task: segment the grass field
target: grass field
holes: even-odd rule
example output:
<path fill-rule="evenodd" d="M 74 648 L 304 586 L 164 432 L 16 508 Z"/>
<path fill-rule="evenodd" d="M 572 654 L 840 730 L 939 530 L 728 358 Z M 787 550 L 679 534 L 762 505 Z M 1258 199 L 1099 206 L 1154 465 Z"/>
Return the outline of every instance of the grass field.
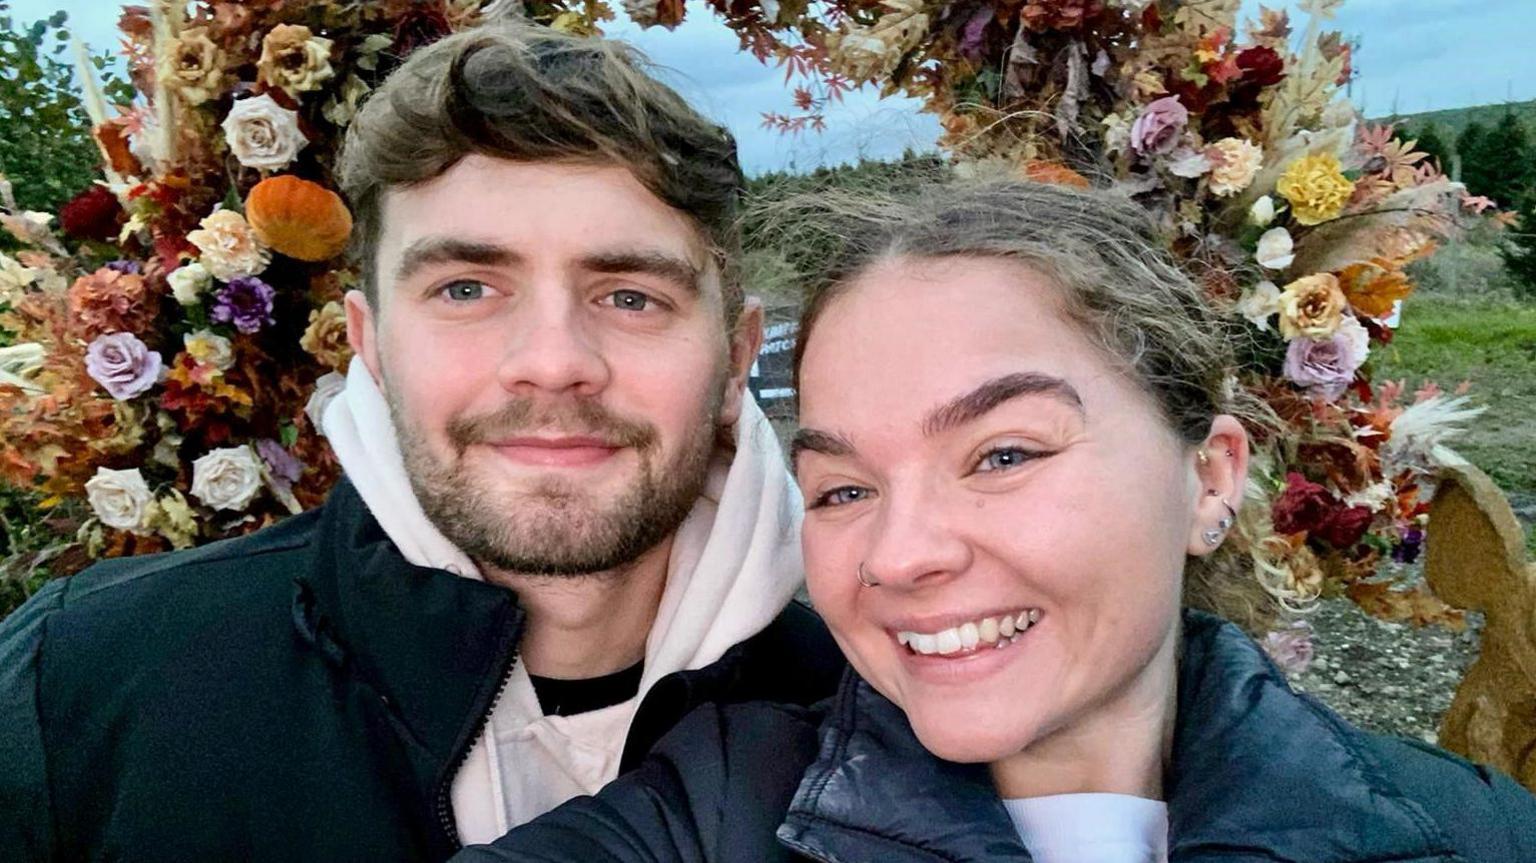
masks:
<path fill-rule="evenodd" d="M 1410 390 L 1431 379 L 1449 390 L 1465 379 L 1472 382 L 1471 397 L 1488 410 L 1472 424 L 1469 434 L 1452 446 L 1487 473 L 1504 489 L 1518 509 L 1528 513 L 1536 504 L 1536 304 L 1519 304 L 1504 298 L 1423 294 L 1408 299 L 1402 326 L 1392 344 L 1377 350 L 1376 379 L 1407 379 Z M 1536 529 L 1528 532 L 1528 546 L 1536 553 Z"/>

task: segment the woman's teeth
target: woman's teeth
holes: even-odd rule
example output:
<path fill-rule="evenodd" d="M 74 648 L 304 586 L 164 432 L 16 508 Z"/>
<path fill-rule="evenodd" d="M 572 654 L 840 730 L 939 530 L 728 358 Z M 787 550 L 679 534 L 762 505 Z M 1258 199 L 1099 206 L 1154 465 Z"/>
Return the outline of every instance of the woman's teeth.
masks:
<path fill-rule="evenodd" d="M 972 650 L 985 645 L 1001 648 L 1012 643 L 1040 619 L 1040 609 L 1031 608 L 1002 617 L 989 617 L 932 633 L 897 631 L 897 641 L 916 653 L 926 655 L 946 655 Z"/>

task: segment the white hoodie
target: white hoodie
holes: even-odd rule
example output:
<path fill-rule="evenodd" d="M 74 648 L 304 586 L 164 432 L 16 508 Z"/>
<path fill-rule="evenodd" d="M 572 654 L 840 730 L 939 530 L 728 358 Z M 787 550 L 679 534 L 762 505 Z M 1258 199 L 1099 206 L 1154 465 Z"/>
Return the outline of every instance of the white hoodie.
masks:
<path fill-rule="evenodd" d="M 735 452 L 716 451 L 703 495 L 679 529 L 671 547 L 667 581 L 646 647 L 644 671 L 637 696 L 620 704 L 574 716 L 543 716 L 526 670 L 518 663 L 481 736 L 453 781 L 452 797 L 460 839 L 467 844 L 487 842 L 576 796 L 593 793 L 615 777 L 630 722 L 644 695 L 658 679 L 673 672 L 704 667 L 772 621 L 792 597 L 804 576 L 797 533 L 802 514 L 799 496 L 788 473 L 774 431 L 750 395 L 745 395 L 741 418 L 734 428 Z M 323 411 L 323 429 L 346 474 L 382 528 L 409 562 L 480 579 L 478 567 L 429 522 L 409 483 L 385 399 L 361 359 L 353 359 L 344 389 Z"/>

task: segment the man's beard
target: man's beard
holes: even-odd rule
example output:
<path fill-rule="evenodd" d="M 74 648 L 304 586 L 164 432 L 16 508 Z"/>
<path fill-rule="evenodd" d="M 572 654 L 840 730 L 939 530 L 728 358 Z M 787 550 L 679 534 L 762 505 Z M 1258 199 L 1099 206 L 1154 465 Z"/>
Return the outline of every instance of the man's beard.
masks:
<path fill-rule="evenodd" d="M 704 490 L 716 438 L 725 378 L 721 373 L 710 398 L 672 460 L 658 465 L 659 441 L 654 426 L 616 416 L 592 400 L 572 401 L 561 407 L 540 406 L 527 399 L 515 399 L 493 414 L 451 420 L 446 433 L 454 453 L 450 463 L 436 457 L 419 429 L 409 421 L 409 411 L 386 386 L 391 413 L 410 483 L 428 519 L 455 545 L 478 564 L 509 573 L 575 577 L 626 568 L 676 531 Z M 640 460 L 636 479 L 609 501 L 597 499 L 569 479 L 551 478 L 515 491 L 487 487 L 463 461 L 468 446 L 539 430 L 556 430 L 564 434 L 590 435 L 634 452 Z"/>

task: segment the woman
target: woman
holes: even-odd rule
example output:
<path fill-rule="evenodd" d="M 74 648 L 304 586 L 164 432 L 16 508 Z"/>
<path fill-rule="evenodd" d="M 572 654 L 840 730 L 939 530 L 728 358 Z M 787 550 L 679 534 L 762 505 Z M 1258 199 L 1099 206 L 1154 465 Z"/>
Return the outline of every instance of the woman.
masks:
<path fill-rule="evenodd" d="M 1260 584 L 1244 548 L 1249 440 L 1241 417 L 1263 421 L 1226 383 L 1232 362 L 1220 323 L 1160 246 L 1139 209 L 1114 198 L 1035 184 L 997 183 L 934 190 L 912 203 L 870 202 L 840 232 L 848 240 L 808 304 L 797 363 L 802 425 L 792 446 L 807 510 L 803 534 L 809 593 L 853 667 L 838 697 L 813 712 L 762 704 L 701 709 L 671 734 L 643 768 L 510 834 L 491 848 L 465 850 L 462 860 L 910 861 L 1027 860 L 1072 863 L 1137 861 L 1536 861 L 1536 800 L 1508 779 L 1429 746 L 1362 733 L 1297 693 L 1228 618 L 1259 625 L 1274 607 L 1276 586 Z"/>

